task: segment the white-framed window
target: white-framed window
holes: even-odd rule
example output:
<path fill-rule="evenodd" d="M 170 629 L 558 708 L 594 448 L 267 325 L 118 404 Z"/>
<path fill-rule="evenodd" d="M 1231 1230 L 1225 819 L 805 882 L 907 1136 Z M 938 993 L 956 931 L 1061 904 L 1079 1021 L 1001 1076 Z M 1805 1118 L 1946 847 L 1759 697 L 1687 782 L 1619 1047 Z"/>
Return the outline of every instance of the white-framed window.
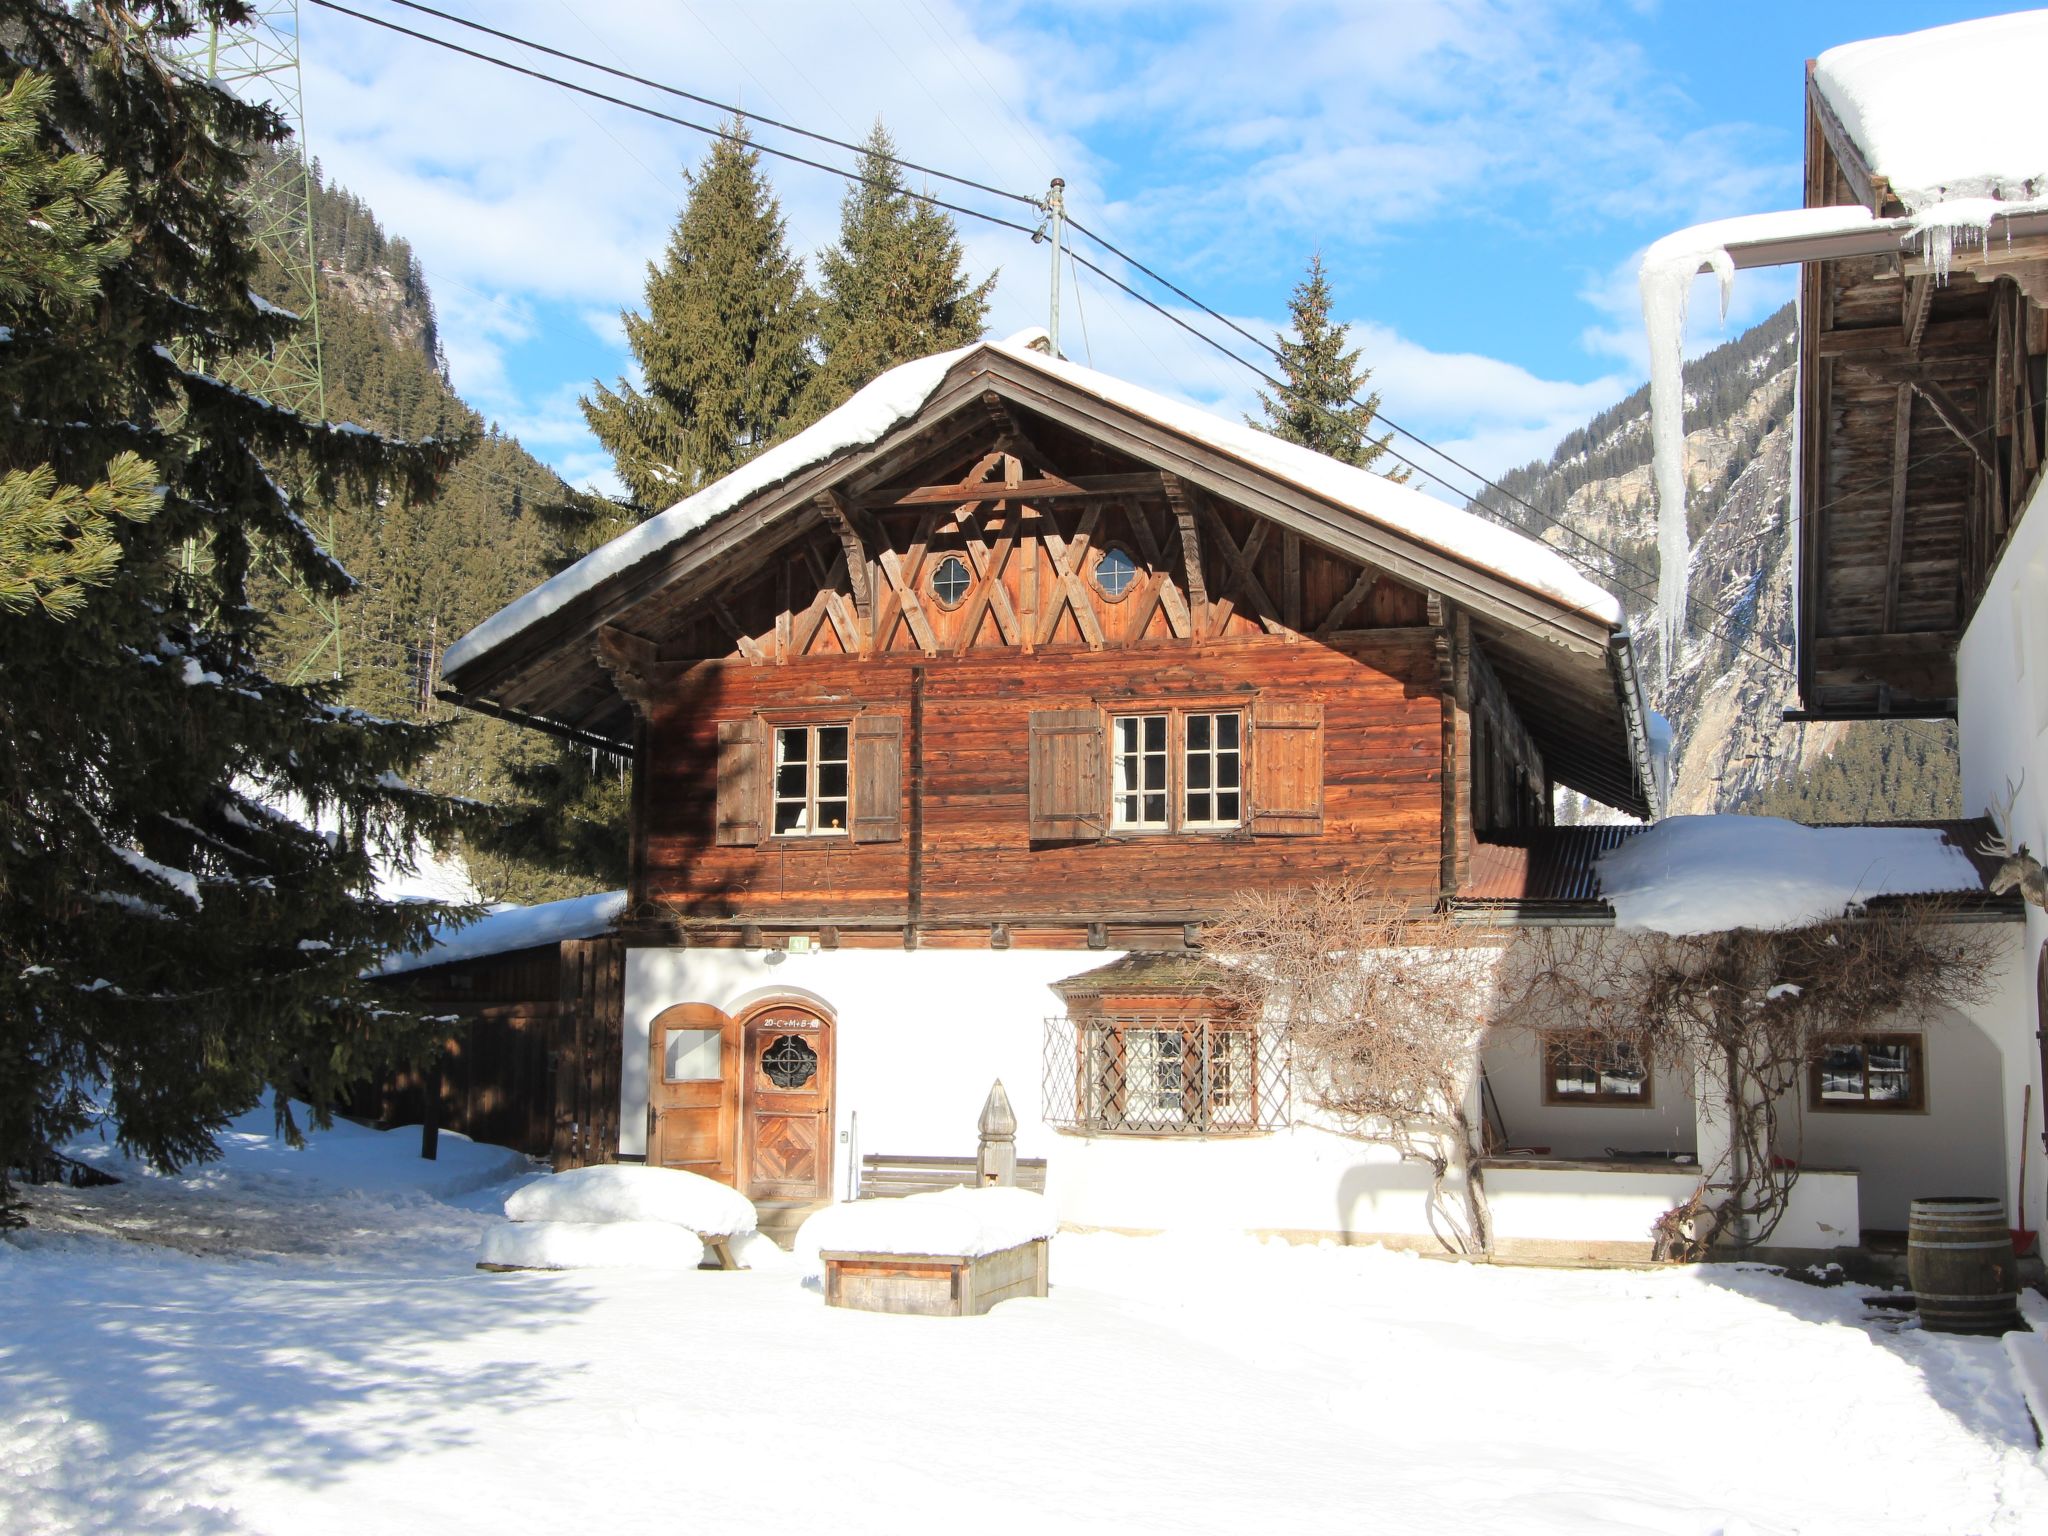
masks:
<path fill-rule="evenodd" d="M 849 723 L 839 722 L 824 724 L 781 725 L 774 728 L 773 802 L 772 834 L 783 837 L 848 835 L 850 824 L 850 798 Z"/>
<path fill-rule="evenodd" d="M 1243 718 L 1240 711 L 1175 711 L 1111 716 L 1112 828 L 1129 831 L 1215 831 L 1240 827 L 1244 824 L 1243 771 Z"/>
<path fill-rule="evenodd" d="M 1236 710 L 1183 715 L 1183 826 L 1211 828 L 1240 826 L 1242 819 L 1241 746 L 1241 717 Z"/>
<path fill-rule="evenodd" d="M 1168 781 L 1168 714 L 1156 714 L 1112 716 L 1112 823 L 1115 828 L 1167 830 L 1171 797 Z"/>

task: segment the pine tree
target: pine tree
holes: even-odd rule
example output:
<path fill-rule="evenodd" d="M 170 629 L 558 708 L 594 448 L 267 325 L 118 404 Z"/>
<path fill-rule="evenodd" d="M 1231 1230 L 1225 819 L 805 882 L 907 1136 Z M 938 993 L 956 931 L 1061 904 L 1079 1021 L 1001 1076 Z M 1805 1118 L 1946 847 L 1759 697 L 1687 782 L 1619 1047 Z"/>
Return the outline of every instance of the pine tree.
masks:
<path fill-rule="evenodd" d="M 89 145 L 121 180 L 116 205 L 84 212 L 93 237 L 129 247 L 101 270 L 90 310 L 70 313 L 0 293 L 0 355 L 12 408 L 0 415 L 0 474 L 49 465 L 58 485 L 109 481 L 126 453 L 155 465 L 155 515 L 111 522 L 119 558 L 62 618 L 35 604 L 0 619 L 0 965 L 0 1212 L 11 1199 L 6 1170 L 48 1168 L 53 1148 L 104 1109 L 121 1143 L 167 1167 L 213 1154 L 213 1132 L 276 1086 L 283 1130 L 296 1136 L 286 1095 L 308 1101 L 319 1124 L 354 1083 L 423 1054 L 437 1031 L 368 998 L 360 974 L 390 949 L 421 947 L 445 908 L 375 898 L 374 866 L 449 828 L 450 807 L 402 781 L 437 738 L 432 727 L 385 722 L 338 705 L 338 685 L 280 683 L 259 665 L 264 618 L 251 603 L 250 574 L 259 557 L 330 597 L 351 587 L 350 575 L 318 544 L 282 486 L 399 502 L 429 492 L 461 441 L 405 445 L 308 421 L 219 380 L 236 356 L 274 346 L 298 321 L 254 300 L 259 269 L 238 187 L 256 151 L 286 139 L 277 114 L 181 74 L 151 48 L 202 23 L 247 24 L 242 0 L 100 0 L 74 14 L 58 0 L 22 0 L 0 32 L 0 67 L 48 82 L 37 142 L 53 158 Z"/>
<path fill-rule="evenodd" d="M 624 312 L 625 332 L 645 385 L 640 389 L 622 378 L 613 389 L 600 385 L 581 405 L 592 431 L 612 455 L 620 478 L 641 507 L 658 511 L 731 470 L 782 433 L 814 368 L 809 347 L 816 301 L 804 281 L 802 263 L 787 250 L 785 222 L 740 122 L 733 121 L 688 181 L 690 190 L 660 266 L 649 265 L 645 313 Z"/>
<path fill-rule="evenodd" d="M 1360 349 L 1344 350 L 1350 327 L 1330 322 L 1332 298 L 1319 252 L 1312 256 L 1307 275 L 1294 290 L 1289 303 L 1295 339 L 1276 337 L 1285 382 L 1277 398 L 1258 392 L 1265 420 L 1246 419 L 1277 436 L 1361 468 L 1370 467 L 1387 452 L 1392 433 L 1373 438 L 1370 431 L 1381 399 L 1377 393 L 1362 395 L 1372 371 L 1358 367 Z M 1404 483 L 1410 472 L 1404 467 L 1388 473 L 1387 478 Z"/>
<path fill-rule="evenodd" d="M 972 284 L 963 269 L 963 251 L 954 224 L 943 211 L 907 195 L 891 138 L 878 118 L 865 145 L 860 164 L 860 178 L 843 199 L 839 242 L 820 254 L 819 344 L 823 359 L 805 398 L 805 420 L 825 414 L 882 372 L 902 362 L 967 343 L 982 333 L 995 274 Z"/>
<path fill-rule="evenodd" d="M 0 307 L 38 317 L 50 325 L 77 323 L 100 291 L 102 275 L 130 249 L 116 222 L 126 190 L 125 179 L 88 153 L 50 150 L 41 140 L 52 94 L 51 82 L 25 71 L 0 94 Z M 0 475 L 0 611 L 19 613 L 35 607 L 60 618 L 78 610 L 86 589 L 109 581 L 122 549 L 113 531 L 116 520 L 145 518 L 156 510 L 155 467 L 130 451 L 109 459 L 105 478 L 88 485 L 61 483 L 47 462 Z M 0 398 L 19 399 L 20 375 L 39 365 L 26 337 L 0 351 Z"/>

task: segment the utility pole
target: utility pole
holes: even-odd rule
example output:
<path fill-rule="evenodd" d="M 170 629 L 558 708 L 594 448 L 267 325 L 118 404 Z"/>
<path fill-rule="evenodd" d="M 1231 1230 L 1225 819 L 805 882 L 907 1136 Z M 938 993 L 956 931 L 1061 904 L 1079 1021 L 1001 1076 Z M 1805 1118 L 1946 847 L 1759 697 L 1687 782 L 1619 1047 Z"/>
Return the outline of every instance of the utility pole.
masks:
<path fill-rule="evenodd" d="M 1054 177 L 1051 182 L 1046 204 L 1051 252 L 1051 273 L 1048 335 L 1052 354 L 1059 357 L 1060 295 L 1060 265 L 1062 253 L 1064 218 L 1064 178 Z"/>
<path fill-rule="evenodd" d="M 300 49 L 300 0 L 252 0 L 247 24 L 224 29 L 214 22 L 185 41 L 175 63 L 248 99 L 269 100 L 285 120 L 293 137 L 274 154 L 264 152 L 253 165 L 243 192 L 256 245 L 283 277 L 282 306 L 300 317 L 301 325 L 267 354 L 205 360 L 207 365 L 233 384 L 315 422 L 327 421 L 317 293 L 318 271 L 312 224 L 312 180 L 306 140 Z M 315 634 L 287 677 L 297 683 L 326 662 L 334 678 L 343 672 L 340 600 L 319 596 L 279 568 L 316 616 Z M 325 520 L 323 543 L 332 551 L 335 529 L 331 509 Z M 188 548 L 184 561 L 189 571 L 197 562 L 197 552 Z"/>

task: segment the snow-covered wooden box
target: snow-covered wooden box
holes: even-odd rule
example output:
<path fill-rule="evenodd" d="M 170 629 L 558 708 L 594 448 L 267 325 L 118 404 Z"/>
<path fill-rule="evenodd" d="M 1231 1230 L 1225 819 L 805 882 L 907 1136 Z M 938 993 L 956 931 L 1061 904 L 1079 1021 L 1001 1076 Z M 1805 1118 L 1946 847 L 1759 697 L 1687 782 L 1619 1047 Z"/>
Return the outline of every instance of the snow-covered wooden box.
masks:
<path fill-rule="evenodd" d="M 984 1314 L 1000 1302 L 1015 1297 L 1047 1296 L 1048 1242 L 1042 1237 L 1010 1247 L 973 1256 L 843 1251 L 821 1251 L 827 1305 L 880 1312 L 934 1316 L 972 1316 Z"/>

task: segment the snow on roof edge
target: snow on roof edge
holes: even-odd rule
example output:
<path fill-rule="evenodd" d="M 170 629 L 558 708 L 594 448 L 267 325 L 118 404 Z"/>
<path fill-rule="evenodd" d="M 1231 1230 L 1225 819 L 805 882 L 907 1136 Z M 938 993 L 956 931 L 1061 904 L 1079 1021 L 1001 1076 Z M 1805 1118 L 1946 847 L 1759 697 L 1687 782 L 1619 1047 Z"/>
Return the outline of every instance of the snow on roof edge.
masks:
<path fill-rule="evenodd" d="M 2031 200 L 2048 192 L 2048 118 L 2039 93 L 2026 85 L 2026 67 L 2048 60 L 2048 11 L 2033 11 L 1969 20 L 1912 32 L 1842 44 L 1820 54 L 1813 64 L 1813 84 L 1875 176 L 1882 177 L 1907 208 L 1919 212 L 1937 203 L 1970 199 Z"/>
<path fill-rule="evenodd" d="M 1363 470 L 1043 351 L 1044 331 L 1033 327 L 1003 340 L 986 339 L 898 366 L 878 377 L 833 412 L 724 477 L 613 540 L 492 615 L 450 647 L 443 657 L 443 674 L 454 674 L 608 579 L 669 547 L 743 502 L 848 449 L 871 446 L 922 409 L 957 362 L 984 347 L 1056 377 L 1103 400 L 1228 454 L 1235 459 L 1379 524 L 1617 629 L 1623 621 L 1619 600 L 1538 540 Z"/>
<path fill-rule="evenodd" d="M 461 928 L 438 928 L 432 947 L 420 953 L 390 955 L 367 975 L 388 976 L 569 940 L 599 937 L 611 931 L 626 908 L 627 892 L 620 890 L 535 905 L 497 910 Z"/>
<path fill-rule="evenodd" d="M 1775 931 L 1829 921 L 1878 898 L 1982 893 L 1984 877 L 1966 853 L 1939 828 L 1918 826 L 1809 826 L 1778 818 L 1724 814 L 1674 816 L 1633 834 L 1597 857 L 1598 895 L 1614 910 L 1616 927 L 1681 936 L 1740 930 Z"/>

